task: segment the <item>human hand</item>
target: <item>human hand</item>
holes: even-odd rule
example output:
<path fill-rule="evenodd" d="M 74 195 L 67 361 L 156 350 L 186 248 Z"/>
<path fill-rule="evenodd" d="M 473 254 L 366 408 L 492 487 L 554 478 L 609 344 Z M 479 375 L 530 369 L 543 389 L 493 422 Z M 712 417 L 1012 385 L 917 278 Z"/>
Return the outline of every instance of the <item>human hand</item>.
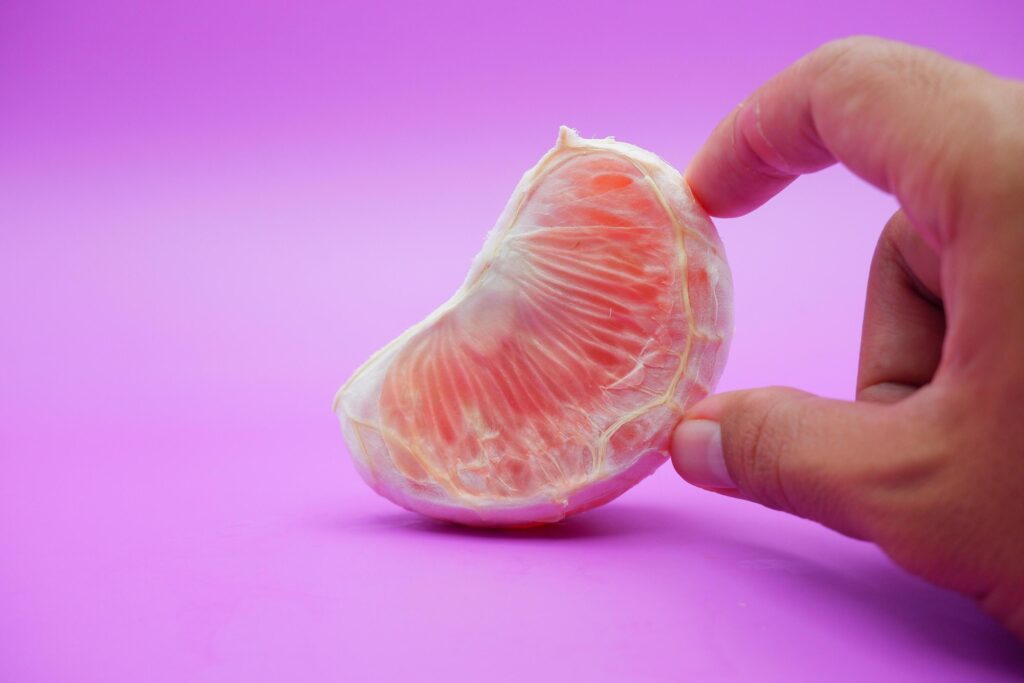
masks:
<path fill-rule="evenodd" d="M 972 597 L 1024 640 L 1024 86 L 925 50 L 879 39 L 853 38 L 824 45 L 773 78 L 717 127 L 686 173 L 693 192 L 713 216 L 737 216 L 757 208 L 801 174 L 820 170 L 838 161 L 869 182 L 894 195 L 902 206 L 883 229 L 870 269 L 855 402 L 829 400 L 784 387 L 739 391 L 709 397 L 689 410 L 673 435 L 674 467 L 690 483 L 812 519 L 848 535 L 877 543 L 893 560 L 919 576 Z"/>

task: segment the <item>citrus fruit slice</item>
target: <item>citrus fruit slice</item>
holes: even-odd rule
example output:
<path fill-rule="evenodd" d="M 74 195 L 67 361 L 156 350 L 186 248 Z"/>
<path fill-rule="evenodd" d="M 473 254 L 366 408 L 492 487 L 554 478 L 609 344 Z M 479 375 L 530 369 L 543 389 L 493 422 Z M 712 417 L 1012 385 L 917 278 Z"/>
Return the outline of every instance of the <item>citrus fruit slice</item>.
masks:
<path fill-rule="evenodd" d="M 663 464 L 671 429 L 685 409 L 711 391 L 725 362 L 731 327 L 731 278 L 715 228 L 676 170 L 648 151 L 610 139 L 586 140 L 563 126 L 555 147 L 524 175 L 460 288 L 449 301 L 371 357 L 338 392 L 334 405 L 359 473 L 377 492 L 404 507 L 434 517 L 472 525 L 521 526 L 551 522 L 611 500 Z"/>

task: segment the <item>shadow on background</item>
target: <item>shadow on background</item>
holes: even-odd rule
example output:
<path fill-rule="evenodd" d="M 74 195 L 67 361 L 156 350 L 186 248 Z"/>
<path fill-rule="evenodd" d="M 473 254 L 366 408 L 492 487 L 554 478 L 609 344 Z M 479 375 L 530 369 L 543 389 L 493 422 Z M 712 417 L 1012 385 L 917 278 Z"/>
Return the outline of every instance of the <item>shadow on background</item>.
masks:
<path fill-rule="evenodd" d="M 662 511 L 641 505 L 617 504 L 612 507 L 608 507 L 571 517 L 558 523 L 519 529 L 501 529 L 478 527 L 471 527 L 409 514 L 398 513 L 366 519 L 365 524 L 385 529 L 395 526 L 431 535 L 482 539 L 498 541 L 522 541 L 527 540 L 574 541 L 617 537 L 651 533 L 659 530 Z"/>
<path fill-rule="evenodd" d="M 357 518 L 319 517 L 314 526 L 329 533 L 409 534 L 495 543 L 605 543 L 612 539 L 623 546 L 621 571 L 643 571 L 652 580 L 656 580 L 647 569 L 653 552 L 681 566 L 692 563 L 696 552 L 703 558 L 713 557 L 754 591 L 773 594 L 807 594 L 810 599 L 788 601 L 793 611 L 815 609 L 809 618 L 822 621 L 822 628 L 836 628 L 835 614 L 842 614 L 868 624 L 877 622 L 880 633 L 895 630 L 937 656 L 963 660 L 996 673 L 1024 677 L 1024 645 L 993 621 L 980 617 L 976 606 L 968 600 L 920 580 L 871 555 L 840 569 L 763 540 L 763 532 L 724 522 L 695 506 L 682 507 L 616 502 L 608 506 L 554 524 L 525 529 L 493 529 L 466 527 L 400 511 Z"/>
<path fill-rule="evenodd" d="M 1024 680 L 1024 646 L 996 622 L 982 615 L 979 608 L 969 599 L 932 585 L 905 572 L 892 563 L 862 559 L 841 571 L 803 555 L 794 554 L 780 547 L 732 539 L 728 543 L 756 556 L 759 565 L 789 567 L 790 571 L 765 572 L 757 581 L 767 590 L 801 593 L 810 598 L 789 602 L 794 610 L 815 609 L 811 617 L 822 621 L 822 627 L 842 630 L 832 615 L 841 614 L 867 624 L 877 623 L 879 632 L 895 632 L 921 644 L 923 650 L 935 652 L 935 656 L 963 660 L 983 669 Z"/>

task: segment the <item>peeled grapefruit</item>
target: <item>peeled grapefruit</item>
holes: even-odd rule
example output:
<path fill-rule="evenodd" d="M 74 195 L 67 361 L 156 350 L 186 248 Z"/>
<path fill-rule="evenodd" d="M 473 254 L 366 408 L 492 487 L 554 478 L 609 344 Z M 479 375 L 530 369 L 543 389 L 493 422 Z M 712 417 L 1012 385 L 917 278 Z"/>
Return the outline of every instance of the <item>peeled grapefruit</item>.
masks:
<path fill-rule="evenodd" d="M 725 361 L 731 329 L 731 278 L 717 231 L 676 170 L 646 150 L 609 139 L 587 140 L 563 126 L 555 146 L 521 180 L 457 293 L 431 314 L 372 356 L 338 392 L 334 406 L 358 471 L 375 491 L 405 508 L 438 518 L 472 525 L 521 526 L 550 522 L 612 500 L 664 463 L 671 429 L 686 408 L 712 391 Z"/>

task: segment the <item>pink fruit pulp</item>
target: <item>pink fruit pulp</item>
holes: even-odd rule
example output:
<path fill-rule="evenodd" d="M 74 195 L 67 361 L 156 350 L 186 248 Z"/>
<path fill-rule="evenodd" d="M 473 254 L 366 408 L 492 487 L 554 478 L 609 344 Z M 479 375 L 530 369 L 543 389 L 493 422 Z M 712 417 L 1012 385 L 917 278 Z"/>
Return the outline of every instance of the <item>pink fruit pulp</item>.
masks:
<path fill-rule="evenodd" d="M 688 406 L 712 391 L 725 361 L 731 329 L 731 280 L 718 234 L 676 170 L 649 152 L 612 140 L 585 140 L 563 127 L 555 147 L 524 175 L 456 295 L 369 359 L 339 391 L 334 405 L 358 470 L 375 491 L 405 508 L 438 518 L 475 526 L 521 526 L 552 522 L 612 500 L 664 463 L 671 428 Z"/>

